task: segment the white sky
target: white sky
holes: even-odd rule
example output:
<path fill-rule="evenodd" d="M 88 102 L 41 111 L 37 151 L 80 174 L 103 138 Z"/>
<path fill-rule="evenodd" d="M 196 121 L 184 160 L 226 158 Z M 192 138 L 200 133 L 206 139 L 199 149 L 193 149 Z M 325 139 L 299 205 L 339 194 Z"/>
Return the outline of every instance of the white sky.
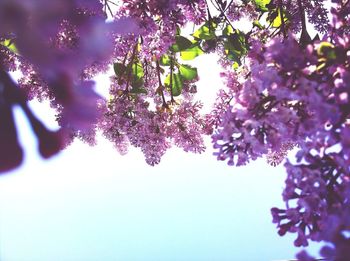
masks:
<path fill-rule="evenodd" d="M 116 260 L 120 261 L 189 260 L 194 261 L 225 260 L 254 261 L 292 259 L 296 250 L 292 244 L 293 237 L 280 238 L 275 227 L 271 222 L 270 208 L 274 206 L 282 207 L 281 194 L 284 183 L 285 174 L 282 166 L 275 168 L 268 166 L 263 159 L 246 167 L 237 168 L 229 167 L 225 163 L 216 161 L 209 146 L 208 151 L 201 155 L 188 154 L 177 149 L 169 150 L 159 166 L 151 167 L 146 164 L 141 153 L 133 148 L 127 156 L 119 156 L 111 144 L 102 140 L 99 145 L 92 148 L 80 142 L 76 142 L 61 154 L 47 161 L 42 161 L 36 151 L 34 138 L 21 113 L 16 111 L 21 131 L 21 138 L 26 150 L 25 164 L 17 170 L 0 177 L 0 261 L 45 261 Z M 197 58 L 201 79 L 198 87 L 199 95 L 210 101 L 221 84 L 215 58 Z M 36 104 L 34 108 L 38 116 L 49 124 L 53 124 L 47 107 Z M 107 86 L 106 82 L 100 80 L 100 84 Z"/>

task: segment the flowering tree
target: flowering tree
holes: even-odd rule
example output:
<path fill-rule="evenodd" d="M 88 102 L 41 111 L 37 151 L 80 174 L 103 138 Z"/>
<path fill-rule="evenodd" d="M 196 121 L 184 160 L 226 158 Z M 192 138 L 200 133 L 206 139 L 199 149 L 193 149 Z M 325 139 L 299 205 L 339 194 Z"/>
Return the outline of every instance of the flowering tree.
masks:
<path fill-rule="evenodd" d="M 350 39 L 350 0 L 212 0 L 208 2 L 204 0 L 125 0 L 121 1 L 103 0 L 0 0 L 0 173 L 12 170 L 21 164 L 24 155 L 18 140 L 12 109 L 14 105 L 20 105 L 39 141 L 39 152 L 45 159 L 67 147 L 76 137 L 94 146 L 96 131 L 101 131 L 106 138 L 112 142 L 120 153 L 125 154 L 129 145 L 141 148 L 149 165 L 157 165 L 168 148 L 175 145 L 187 152 L 201 153 L 205 150 L 203 135 L 211 135 L 217 159 L 233 166 L 240 166 L 265 155 L 270 165 L 280 164 L 292 148 L 297 151 L 295 158 L 290 157 L 284 162 L 287 174 L 283 198 L 286 203 L 285 209 L 271 208 L 273 222 L 277 224 L 278 233 L 282 236 L 288 232 L 297 234 L 294 245 L 306 246 L 310 240 L 328 242 L 327 246 L 322 248 L 320 254 L 331 260 L 350 260 Z M 225 88 L 219 91 L 212 112 L 204 116 L 201 112 L 202 103 L 195 100 L 200 71 L 186 62 L 206 53 L 218 53 Z M 32 112 L 27 104 L 31 99 L 48 100 L 57 113 L 58 131 L 50 131 Z M 93 77 L 100 73 L 106 73 L 112 67 L 115 73 L 110 77 L 109 100 L 95 93 Z M 304 251 L 297 255 L 300 260 L 316 260 Z M 183 34 L 182 29 L 187 26 L 194 26 L 191 36 Z M 22 73 L 18 81 L 14 81 L 9 75 L 14 71 Z M 244 20 L 245 28 L 235 26 Z"/>

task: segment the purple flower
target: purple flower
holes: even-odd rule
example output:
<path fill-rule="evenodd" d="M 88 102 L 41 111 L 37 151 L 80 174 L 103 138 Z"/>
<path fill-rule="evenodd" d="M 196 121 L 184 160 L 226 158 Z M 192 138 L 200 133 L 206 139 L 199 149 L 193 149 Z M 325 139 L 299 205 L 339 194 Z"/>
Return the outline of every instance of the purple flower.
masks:
<path fill-rule="evenodd" d="M 0 118 L 3 121 L 0 129 L 0 137 L 2 146 L 0 151 L 1 155 L 0 170 L 4 171 L 12 169 L 20 165 L 23 155 L 23 153 L 18 141 L 16 129 L 12 113 L 12 107 L 16 104 L 20 105 L 28 119 L 34 132 L 38 139 L 39 143 L 39 152 L 44 158 L 48 158 L 54 155 L 62 149 L 61 143 L 62 141 L 60 132 L 54 132 L 47 129 L 35 116 L 29 108 L 25 99 L 21 92 L 7 73 L 1 70 L 0 73 L 0 85 L 1 89 L 0 96 L 0 111 L 2 115 Z"/>
<path fill-rule="evenodd" d="M 2 173 L 13 169 L 17 167 L 22 163 L 23 159 L 23 151 L 19 143 L 18 139 L 11 106 L 5 98 L 4 95 L 4 88 L 3 83 L 0 83 L 0 145 L 0 173 Z"/>
<path fill-rule="evenodd" d="M 307 251 L 303 250 L 304 251 L 299 252 L 296 256 L 297 259 L 301 261 L 314 261 L 318 260 L 308 254 Z"/>
<path fill-rule="evenodd" d="M 64 96 L 63 103 L 63 107 L 61 112 L 59 121 L 61 126 L 71 128 L 77 130 L 86 130 L 91 128 L 97 121 L 102 115 L 98 109 L 98 101 L 103 98 L 96 94 L 93 88 L 94 82 L 90 81 L 85 81 L 73 86 L 70 85 L 65 87 L 63 86 L 64 82 L 60 86 L 60 90 L 64 90 L 66 87 L 68 94 L 60 93 Z"/>

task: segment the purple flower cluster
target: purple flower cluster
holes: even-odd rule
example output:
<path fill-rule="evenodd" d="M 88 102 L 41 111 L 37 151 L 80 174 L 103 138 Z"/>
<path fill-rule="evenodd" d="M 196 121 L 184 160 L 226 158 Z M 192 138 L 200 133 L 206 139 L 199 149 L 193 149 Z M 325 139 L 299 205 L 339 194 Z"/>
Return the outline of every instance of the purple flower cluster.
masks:
<path fill-rule="evenodd" d="M 23 151 L 19 143 L 12 110 L 14 105 L 19 105 L 22 109 L 27 117 L 34 132 L 38 139 L 38 148 L 42 157 L 47 158 L 58 152 L 61 148 L 61 135 L 60 131 L 54 132 L 47 129 L 45 127 L 35 116 L 28 106 L 24 97 L 7 72 L 0 70 L 0 145 L 1 143 L 0 152 L 0 172 L 8 171 L 18 166 L 23 161 Z"/>
<path fill-rule="evenodd" d="M 249 76 L 242 84 L 241 88 L 231 96 L 231 105 L 222 116 L 220 124 L 212 136 L 217 160 L 228 160 L 229 165 L 242 165 L 268 153 L 268 160 L 271 160 L 271 153 L 277 157 L 286 155 L 287 151 L 297 145 L 296 163 L 289 160 L 285 163 L 287 174 L 283 196 L 287 208 L 271 208 L 273 222 L 277 224 L 279 234 L 283 236 L 288 232 L 298 234 L 294 244 L 298 246 L 307 246 L 309 240 L 327 242 L 331 244 L 320 251 L 321 255 L 332 260 L 348 260 L 350 253 L 348 232 L 350 228 L 348 215 L 349 203 L 350 160 L 349 151 L 349 127 L 350 111 L 349 106 L 350 84 L 350 43 L 347 31 L 349 20 L 349 10 L 342 1 L 332 1 L 338 4 L 332 11 L 333 17 L 333 28 L 331 33 L 324 36 L 322 40 L 316 40 L 306 46 L 301 37 L 299 44 L 290 33 L 288 38 L 270 40 L 267 44 L 252 43 L 253 48 L 249 54 Z M 315 260 L 304 252 L 297 255 L 302 260 Z M 277 161 L 283 161 L 280 157 Z"/>
<path fill-rule="evenodd" d="M 0 105 L 2 117 L 1 131 L 1 171 L 9 170 L 19 165 L 22 158 L 22 152 L 17 140 L 12 111 L 12 106 L 16 104 L 20 105 L 31 123 L 33 129 L 39 139 L 39 150 L 43 157 L 48 157 L 59 151 L 63 146 L 65 135 L 61 135 L 48 131 L 30 110 L 26 103 L 28 99 L 36 98 L 43 99 L 49 98 L 59 113 L 60 133 L 67 133 L 68 129 L 83 130 L 89 129 L 99 116 L 96 109 L 99 97 L 93 90 L 93 82 L 84 81 L 81 76 L 85 68 L 97 62 L 109 59 L 113 48 L 109 38 L 109 33 L 126 33 L 137 29 L 136 25 L 130 20 L 123 19 L 110 23 L 106 23 L 102 10 L 102 4 L 97 1 L 72 1 L 64 0 L 44 1 L 40 0 L 22 1 L 12 1 L 2 0 L 0 4 L 0 39 L 2 43 L 0 47 L 1 62 L 0 67 L 1 76 L 0 83 L 1 88 Z M 18 85 L 9 78 L 8 71 L 15 71 L 18 67 L 24 76 L 19 80 Z"/>
<path fill-rule="evenodd" d="M 24 111 L 38 140 L 40 154 L 45 158 L 52 156 L 78 138 L 92 145 L 96 144 L 95 135 L 100 130 L 122 155 L 126 153 L 129 145 L 140 148 L 148 164 L 155 165 L 173 144 L 187 152 L 200 153 L 204 151 L 203 135 L 211 135 L 217 159 L 238 167 L 264 155 L 272 166 L 281 163 L 292 149 L 297 150 L 295 160 L 289 158 L 285 163 L 287 175 L 283 197 L 285 208 L 272 208 L 271 212 L 279 234 L 296 233 L 295 246 L 306 246 L 310 240 L 328 242 L 327 247 L 322 248 L 321 255 L 332 260 L 348 260 L 350 255 L 349 247 L 350 171 L 350 0 L 333 0 L 329 11 L 324 0 L 227 1 L 183 0 L 126 0 L 115 2 L 108 0 L 0 0 L 0 173 L 12 170 L 22 162 L 23 154 L 13 116 L 13 107 L 18 106 Z M 219 90 L 212 112 L 206 115 L 201 114 L 202 103 L 195 100 L 199 70 L 186 62 L 211 51 L 218 54 L 226 89 Z M 26 103 L 31 99 L 48 100 L 57 113 L 58 131 L 49 131 L 35 116 Z M 112 65 L 114 71 L 109 88 L 110 100 L 100 97 L 94 90 L 93 77 L 99 73 L 106 73 Z M 180 29 L 193 24 L 194 30 L 191 36 L 183 36 Z M 320 34 L 312 39 L 308 32 L 310 24 Z M 304 251 L 297 256 L 301 260 L 315 260 Z M 18 70 L 21 76 L 16 83 L 9 75 Z M 251 27 L 239 28 L 238 23 L 249 20 Z"/>
<path fill-rule="evenodd" d="M 206 5 L 204 0 L 197 0 L 193 1 L 183 0 L 153 0 L 149 1 L 137 0 L 124 0 L 115 17 L 131 17 L 136 21 L 140 28 L 140 33 L 142 36 L 142 46 L 147 48 L 142 48 L 140 53 L 146 57 L 152 59 L 155 55 L 158 59 L 162 54 L 166 53 L 170 46 L 174 43 L 176 31 L 180 28 L 191 22 L 197 24 L 201 23 L 205 20 L 206 12 Z"/>
<path fill-rule="evenodd" d="M 200 153 L 204 151 L 204 142 L 202 137 L 204 130 L 204 121 L 199 112 L 201 104 L 185 101 L 178 105 L 170 106 L 166 108 L 157 105 L 152 111 L 151 104 L 142 97 L 136 97 L 131 94 L 122 94 L 116 96 L 109 101 L 107 110 L 98 127 L 102 130 L 105 137 L 115 144 L 118 151 L 122 154 L 126 154 L 128 145 L 130 144 L 141 149 L 145 156 L 146 162 L 150 165 L 158 164 L 168 148 L 170 148 L 172 143 L 181 148 L 186 152 L 190 151 L 196 153 Z"/>

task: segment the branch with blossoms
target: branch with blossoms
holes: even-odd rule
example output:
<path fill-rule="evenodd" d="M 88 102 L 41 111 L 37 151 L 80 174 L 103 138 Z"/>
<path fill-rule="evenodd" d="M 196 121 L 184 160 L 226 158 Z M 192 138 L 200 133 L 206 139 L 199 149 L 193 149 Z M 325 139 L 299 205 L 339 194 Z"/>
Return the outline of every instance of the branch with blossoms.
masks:
<path fill-rule="evenodd" d="M 95 136 L 98 131 L 112 143 L 121 154 L 126 154 L 129 146 L 140 148 L 148 164 L 156 166 L 169 148 L 174 145 L 187 152 L 202 153 L 205 149 L 203 135 L 211 135 L 216 158 L 233 166 L 245 165 L 260 157 L 266 157 L 268 162 L 274 166 L 283 162 L 287 173 L 283 198 L 286 203 L 285 208 L 271 208 L 271 214 L 281 236 L 290 233 L 298 234 L 293 244 L 305 247 L 311 240 L 330 243 L 319 252 L 326 260 L 350 260 L 349 221 L 350 108 L 349 104 L 350 86 L 350 12 L 349 1 L 332 0 L 330 7 L 325 0 L 210 0 L 178 0 L 164 1 L 124 0 L 115 2 L 107 0 L 30 0 L 26 1 L 0 0 L 0 172 L 7 172 L 19 166 L 23 159 L 23 151 L 18 139 L 12 110 L 17 104 L 21 107 L 39 141 L 39 152 L 45 158 L 53 156 L 78 138 L 92 145 L 96 145 Z M 204 115 L 201 111 L 202 103 L 196 99 L 197 87 L 201 72 L 188 63 L 198 57 L 210 53 L 217 53 L 225 88 L 219 91 L 211 113 Z M 54 132 L 47 129 L 26 104 L 33 99 L 48 100 L 56 111 L 59 130 Z M 99 73 L 107 73 L 111 67 L 114 73 L 110 78 L 109 98 L 99 96 L 94 90 L 94 77 Z M 299 260 L 319 260 L 302 251 L 298 256 Z M 22 73 L 16 82 L 9 75 L 16 70 Z M 193 33 L 185 36 L 183 28 L 193 26 Z M 295 157 L 286 158 L 291 149 L 297 151 Z M 243 20 L 246 28 L 238 26 Z"/>

